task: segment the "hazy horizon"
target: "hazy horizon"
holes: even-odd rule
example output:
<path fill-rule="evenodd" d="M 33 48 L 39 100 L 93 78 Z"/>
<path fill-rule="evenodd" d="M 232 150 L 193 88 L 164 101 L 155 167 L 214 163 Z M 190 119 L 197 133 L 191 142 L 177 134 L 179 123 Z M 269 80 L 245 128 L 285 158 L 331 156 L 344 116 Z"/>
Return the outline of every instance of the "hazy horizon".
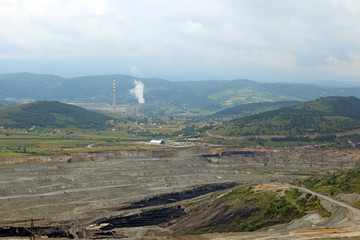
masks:
<path fill-rule="evenodd" d="M 330 87 L 328 88 L 337 87 L 335 88 L 342 87 L 346 88 L 353 87 L 360 87 L 360 82 L 335 81 L 315 81 L 311 82 L 281 81 L 259 81 L 251 79 L 242 78 L 224 79 L 198 79 L 194 80 L 180 79 L 182 80 L 162 78 L 156 76 L 152 76 L 136 77 L 135 75 L 119 73 L 94 74 L 92 75 L 87 74 L 83 75 L 73 76 L 67 77 L 60 74 L 46 73 L 24 72 L 10 72 L 8 73 L 0 73 L 0 75 L 25 74 L 44 75 L 48 75 L 55 76 L 66 79 L 72 79 L 88 77 L 101 76 L 109 76 L 109 81 L 118 76 L 126 76 L 133 77 L 134 80 L 139 79 L 159 79 L 168 81 L 173 82 L 180 82 L 191 81 L 195 82 L 202 81 L 227 81 L 246 80 L 253 81 L 259 83 L 274 83 L 274 84 L 278 83 L 301 84 L 305 84 L 324 87 Z"/>

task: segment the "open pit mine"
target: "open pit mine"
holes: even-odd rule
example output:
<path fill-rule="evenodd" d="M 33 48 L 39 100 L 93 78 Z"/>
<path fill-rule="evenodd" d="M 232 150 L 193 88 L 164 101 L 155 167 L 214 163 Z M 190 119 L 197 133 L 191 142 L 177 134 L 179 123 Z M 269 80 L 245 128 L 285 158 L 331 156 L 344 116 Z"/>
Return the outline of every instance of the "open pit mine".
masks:
<path fill-rule="evenodd" d="M 299 149 L 286 150 L 252 149 L 244 149 L 229 147 L 195 146 L 197 147 L 169 148 L 153 151 L 126 151 L 77 153 L 55 156 L 36 156 L 16 158 L 0 158 L 0 238 L 37 236 L 72 239 L 102 238 L 123 239 L 169 239 L 176 231 L 165 224 L 175 220 L 187 212 L 182 203 L 206 194 L 240 185 L 274 182 L 286 183 L 301 180 L 313 173 L 327 173 L 342 169 L 351 168 L 360 166 L 360 161 L 358 157 L 331 150 Z M 35 225 L 31 229 L 31 221 Z"/>

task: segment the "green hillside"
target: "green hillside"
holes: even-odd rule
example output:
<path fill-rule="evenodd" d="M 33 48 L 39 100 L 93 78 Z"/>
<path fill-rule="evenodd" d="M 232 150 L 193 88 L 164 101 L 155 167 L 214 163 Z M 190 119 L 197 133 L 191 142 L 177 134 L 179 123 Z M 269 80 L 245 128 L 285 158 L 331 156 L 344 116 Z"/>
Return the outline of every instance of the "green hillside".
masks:
<path fill-rule="evenodd" d="M 264 102 L 291 101 L 308 101 L 321 97 L 334 95 L 341 96 L 353 96 L 360 97 L 360 88 L 327 88 L 309 84 L 271 83 L 262 83 L 244 79 L 230 80 L 184 81 L 176 82 L 155 78 L 136 78 L 144 83 L 145 87 L 144 96 L 147 106 L 148 114 L 162 115 L 201 114 L 218 111 L 227 108 L 242 104 Z M 77 77 L 73 78 L 65 78 L 53 75 L 45 75 L 26 73 L 15 73 L 13 74 L 0 74 L 0 99 L 9 102 L 23 102 L 35 100 L 59 101 L 64 102 L 112 103 L 112 90 L 113 78 L 115 78 L 117 87 L 116 98 L 118 104 L 137 104 L 137 99 L 130 94 L 130 89 L 134 88 L 134 81 L 135 77 L 121 74 Z"/>
<path fill-rule="evenodd" d="M 3 126 L 7 128 L 28 128 L 34 126 L 46 127 L 61 128 L 69 126 L 73 126 L 81 128 L 88 128 L 92 127 L 97 128 L 103 128 L 107 120 L 111 118 L 99 113 L 89 111 L 79 107 L 54 101 L 39 101 L 35 103 L 11 105 L 0 107 L 0 126 Z"/>
<path fill-rule="evenodd" d="M 325 97 L 314 101 L 303 103 L 295 106 L 280 108 L 282 109 L 267 112 L 243 118 L 233 120 L 215 129 L 214 132 L 219 135 L 230 136 L 268 135 L 297 135 L 309 133 L 320 133 L 325 134 L 348 131 L 360 128 L 360 99 L 353 97 Z"/>
<path fill-rule="evenodd" d="M 279 102 L 270 102 L 252 103 L 244 104 L 229 108 L 226 109 L 215 113 L 210 115 L 209 118 L 236 118 L 248 116 L 260 113 L 279 109 L 283 107 L 296 105 L 302 103 L 299 101 L 281 101 Z"/>

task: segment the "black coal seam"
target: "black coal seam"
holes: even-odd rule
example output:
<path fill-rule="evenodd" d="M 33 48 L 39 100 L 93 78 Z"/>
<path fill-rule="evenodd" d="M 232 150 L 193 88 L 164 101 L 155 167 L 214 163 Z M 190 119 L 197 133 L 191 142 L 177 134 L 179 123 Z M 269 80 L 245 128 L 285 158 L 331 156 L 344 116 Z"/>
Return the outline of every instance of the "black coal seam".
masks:
<path fill-rule="evenodd" d="M 45 235 L 51 238 L 68 238 L 72 239 L 75 237 L 67 231 L 61 229 L 57 227 L 36 227 L 35 230 L 35 234 L 38 235 Z M 30 228 L 20 227 L 0 227 L 0 237 L 11 237 L 15 236 L 22 237 L 30 237 L 31 233 Z"/>
<path fill-rule="evenodd" d="M 262 156 L 266 154 L 267 153 L 262 152 L 244 151 L 230 151 L 226 152 L 222 152 L 219 154 L 205 154 L 200 156 L 204 158 L 213 157 L 219 157 L 226 156 L 239 155 L 247 157 L 258 155 Z"/>
<path fill-rule="evenodd" d="M 101 228 L 101 230 L 106 230 L 106 231 L 117 228 L 121 228 L 138 227 L 155 225 L 166 222 L 179 217 L 185 214 L 184 209 L 179 206 L 177 207 L 170 207 L 166 208 L 154 209 L 142 212 L 141 213 L 123 217 L 121 216 L 112 217 L 108 219 L 102 220 L 96 223 L 99 225 L 108 223 L 108 225 Z"/>
<path fill-rule="evenodd" d="M 202 186 L 190 190 L 186 190 L 181 192 L 169 193 L 156 196 L 136 202 L 131 203 L 129 206 L 123 207 L 117 210 L 127 210 L 147 207 L 164 205 L 190 199 L 213 192 L 230 188 L 234 187 L 239 184 L 237 184 L 233 182 L 231 183 L 214 184 Z"/>

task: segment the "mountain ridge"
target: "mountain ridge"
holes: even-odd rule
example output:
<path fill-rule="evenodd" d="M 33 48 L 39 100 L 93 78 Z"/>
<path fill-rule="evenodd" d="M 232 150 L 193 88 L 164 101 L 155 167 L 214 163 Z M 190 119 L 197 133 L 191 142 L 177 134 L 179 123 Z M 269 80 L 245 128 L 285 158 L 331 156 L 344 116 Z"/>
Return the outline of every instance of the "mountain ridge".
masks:
<path fill-rule="evenodd" d="M 326 96 L 351 96 L 360 97 L 360 87 L 344 88 L 328 88 L 310 84 L 296 83 L 262 83 L 246 79 L 226 80 L 180 81 L 175 82 L 158 78 L 138 78 L 128 75 L 116 74 L 83 76 L 71 78 L 64 78 L 56 75 L 46 74 L 22 73 L 11 73 L 7 74 L 0 74 L 0 100 L 6 100 L 10 102 L 21 102 L 39 100 L 71 102 L 112 103 L 113 94 L 112 87 L 114 77 L 116 80 L 116 96 L 118 104 L 137 104 L 137 99 L 130 94 L 130 89 L 134 88 L 134 79 L 144 82 L 145 87 L 144 96 L 147 104 L 152 104 L 157 107 L 161 105 L 174 106 L 180 111 L 186 112 L 190 109 L 197 109 L 211 111 L 217 111 L 240 104 L 262 102 L 289 101 L 307 101 Z"/>

